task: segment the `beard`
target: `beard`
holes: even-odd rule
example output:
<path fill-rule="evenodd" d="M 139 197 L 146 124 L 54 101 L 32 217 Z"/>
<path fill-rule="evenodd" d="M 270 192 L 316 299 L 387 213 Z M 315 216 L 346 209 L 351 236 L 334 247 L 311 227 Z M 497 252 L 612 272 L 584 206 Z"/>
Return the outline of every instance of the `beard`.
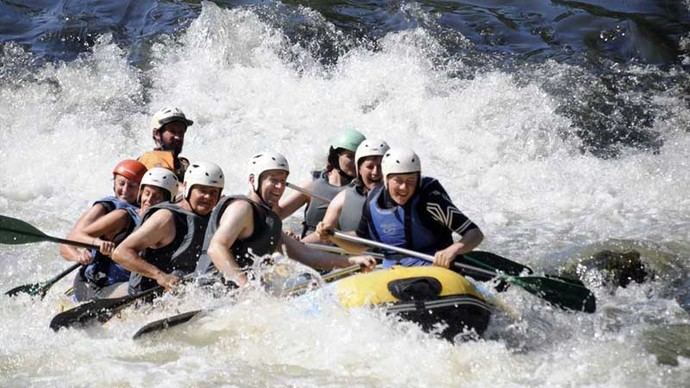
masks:
<path fill-rule="evenodd" d="M 178 142 L 171 142 L 169 143 L 161 143 L 161 147 L 160 148 L 165 151 L 171 151 L 176 158 L 181 152 L 182 150 L 182 144 Z"/>

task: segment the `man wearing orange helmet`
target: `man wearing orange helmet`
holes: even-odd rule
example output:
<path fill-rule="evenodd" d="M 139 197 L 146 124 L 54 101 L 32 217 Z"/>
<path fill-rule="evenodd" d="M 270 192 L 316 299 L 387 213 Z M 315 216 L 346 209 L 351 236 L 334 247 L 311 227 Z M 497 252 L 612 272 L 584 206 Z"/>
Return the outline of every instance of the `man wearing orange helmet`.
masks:
<path fill-rule="evenodd" d="M 86 212 L 82 214 L 72 229 L 67 238 L 74 239 L 87 227 L 100 218 L 114 210 L 119 209 L 128 209 L 137 210 L 138 206 L 136 205 L 140 182 L 147 170 L 146 166 L 135 160 L 128 159 L 120 162 L 113 168 L 113 196 L 108 196 L 96 201 Z M 84 265 L 89 264 L 93 259 L 93 254 L 89 250 L 79 249 L 70 245 L 61 244 L 59 250 L 62 257 L 68 261 L 78 262 Z"/>
<path fill-rule="evenodd" d="M 184 179 L 184 174 L 189 165 L 189 161 L 185 158 L 180 156 L 184 143 L 184 139 L 187 128 L 193 124 L 193 121 L 188 119 L 182 111 L 175 107 L 165 107 L 153 115 L 151 122 L 152 136 L 156 145 L 153 151 L 146 152 L 137 159 L 149 168 L 158 167 L 166 168 L 174 172 L 177 176 L 181 183 Z"/>

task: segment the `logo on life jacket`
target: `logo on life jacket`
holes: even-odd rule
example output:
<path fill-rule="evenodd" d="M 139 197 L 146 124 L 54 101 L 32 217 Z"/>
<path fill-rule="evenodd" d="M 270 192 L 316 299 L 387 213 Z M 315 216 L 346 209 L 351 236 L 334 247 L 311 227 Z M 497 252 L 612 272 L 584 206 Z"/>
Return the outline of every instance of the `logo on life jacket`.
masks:
<path fill-rule="evenodd" d="M 395 233 L 398 229 L 400 225 L 395 223 L 384 223 L 382 224 L 381 225 L 381 229 L 384 234 L 391 234 Z"/>

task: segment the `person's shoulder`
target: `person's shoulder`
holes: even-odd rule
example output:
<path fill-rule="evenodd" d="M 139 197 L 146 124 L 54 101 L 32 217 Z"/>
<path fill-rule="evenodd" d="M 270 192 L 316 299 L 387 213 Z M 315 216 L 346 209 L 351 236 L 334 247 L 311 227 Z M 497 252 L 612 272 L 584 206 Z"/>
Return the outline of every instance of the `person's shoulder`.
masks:
<path fill-rule="evenodd" d="M 129 217 L 129 213 L 128 209 L 124 208 L 119 208 L 121 209 L 116 209 L 110 212 L 103 217 L 106 218 L 113 220 L 121 219 L 125 219 Z"/>
<path fill-rule="evenodd" d="M 160 206 L 160 204 L 148 208 L 143 218 L 147 221 L 151 219 L 155 219 L 157 221 L 164 221 L 167 219 L 172 219 L 174 216 L 174 210 L 176 207 L 179 208 L 179 206 L 175 204 L 170 204 L 166 206 Z"/>
<path fill-rule="evenodd" d="M 333 203 L 339 201 L 343 202 L 348 194 L 348 190 L 343 190 L 341 191 L 340 191 L 335 195 L 331 201 L 331 203 Z"/>
<path fill-rule="evenodd" d="M 445 189 L 441 183 L 436 178 L 430 177 L 423 177 L 421 184 L 421 193 L 425 196 L 429 198 L 443 198 L 444 200 L 451 201 Z"/>
<path fill-rule="evenodd" d="M 233 198 L 226 208 L 225 214 L 229 212 L 227 211 L 231 211 L 238 214 L 244 214 L 253 211 L 253 204 L 250 198 L 244 197 L 237 197 Z"/>
<path fill-rule="evenodd" d="M 233 198 L 229 204 L 225 208 L 220 218 L 220 222 L 221 224 L 230 222 L 234 222 L 239 219 L 244 220 L 251 218 L 253 211 L 253 206 L 250 199 L 246 198 L 239 197 L 237 198 Z"/>
<path fill-rule="evenodd" d="M 422 176 L 420 185 L 422 190 L 427 193 L 432 193 L 436 191 L 441 191 L 446 192 L 439 180 L 433 177 Z"/>

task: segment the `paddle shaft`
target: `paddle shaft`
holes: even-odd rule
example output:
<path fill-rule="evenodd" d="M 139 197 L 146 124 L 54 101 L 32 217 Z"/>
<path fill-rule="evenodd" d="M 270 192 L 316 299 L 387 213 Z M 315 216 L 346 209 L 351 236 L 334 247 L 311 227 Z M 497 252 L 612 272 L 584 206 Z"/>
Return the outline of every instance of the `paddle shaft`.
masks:
<path fill-rule="evenodd" d="M 93 248 L 94 249 L 98 249 L 98 246 L 91 244 L 84 243 L 72 240 L 64 239 L 59 238 L 47 235 L 45 235 L 44 238 L 45 240 L 58 243 L 75 246 L 89 249 Z"/>
<path fill-rule="evenodd" d="M 434 262 L 434 257 L 430 255 L 410 250 L 363 238 L 346 234 L 338 231 L 333 231 L 334 236 L 343 240 L 364 245 L 372 246 L 396 252 L 421 259 L 430 262 Z M 494 276 L 499 275 L 495 272 L 470 265 L 454 262 L 453 265 L 470 270 L 485 274 L 489 276 Z"/>
<path fill-rule="evenodd" d="M 62 272 L 46 282 L 46 285 L 51 285 L 57 282 L 75 270 L 81 266 L 81 264 L 80 263 L 76 263 L 66 269 Z"/>
<path fill-rule="evenodd" d="M 342 248 L 335 246 L 321 244 L 309 243 L 305 243 L 308 247 L 327 252 L 345 255 L 350 255 L 350 253 L 346 250 Z M 385 255 L 375 252 L 364 252 L 361 254 L 371 256 L 378 259 L 384 259 Z"/>
<path fill-rule="evenodd" d="M 324 202 L 329 203 L 331 202 L 331 199 L 329 199 L 311 192 L 299 186 L 293 184 L 287 181 L 286 185 L 287 187 L 306 195 L 313 198 Z"/>

